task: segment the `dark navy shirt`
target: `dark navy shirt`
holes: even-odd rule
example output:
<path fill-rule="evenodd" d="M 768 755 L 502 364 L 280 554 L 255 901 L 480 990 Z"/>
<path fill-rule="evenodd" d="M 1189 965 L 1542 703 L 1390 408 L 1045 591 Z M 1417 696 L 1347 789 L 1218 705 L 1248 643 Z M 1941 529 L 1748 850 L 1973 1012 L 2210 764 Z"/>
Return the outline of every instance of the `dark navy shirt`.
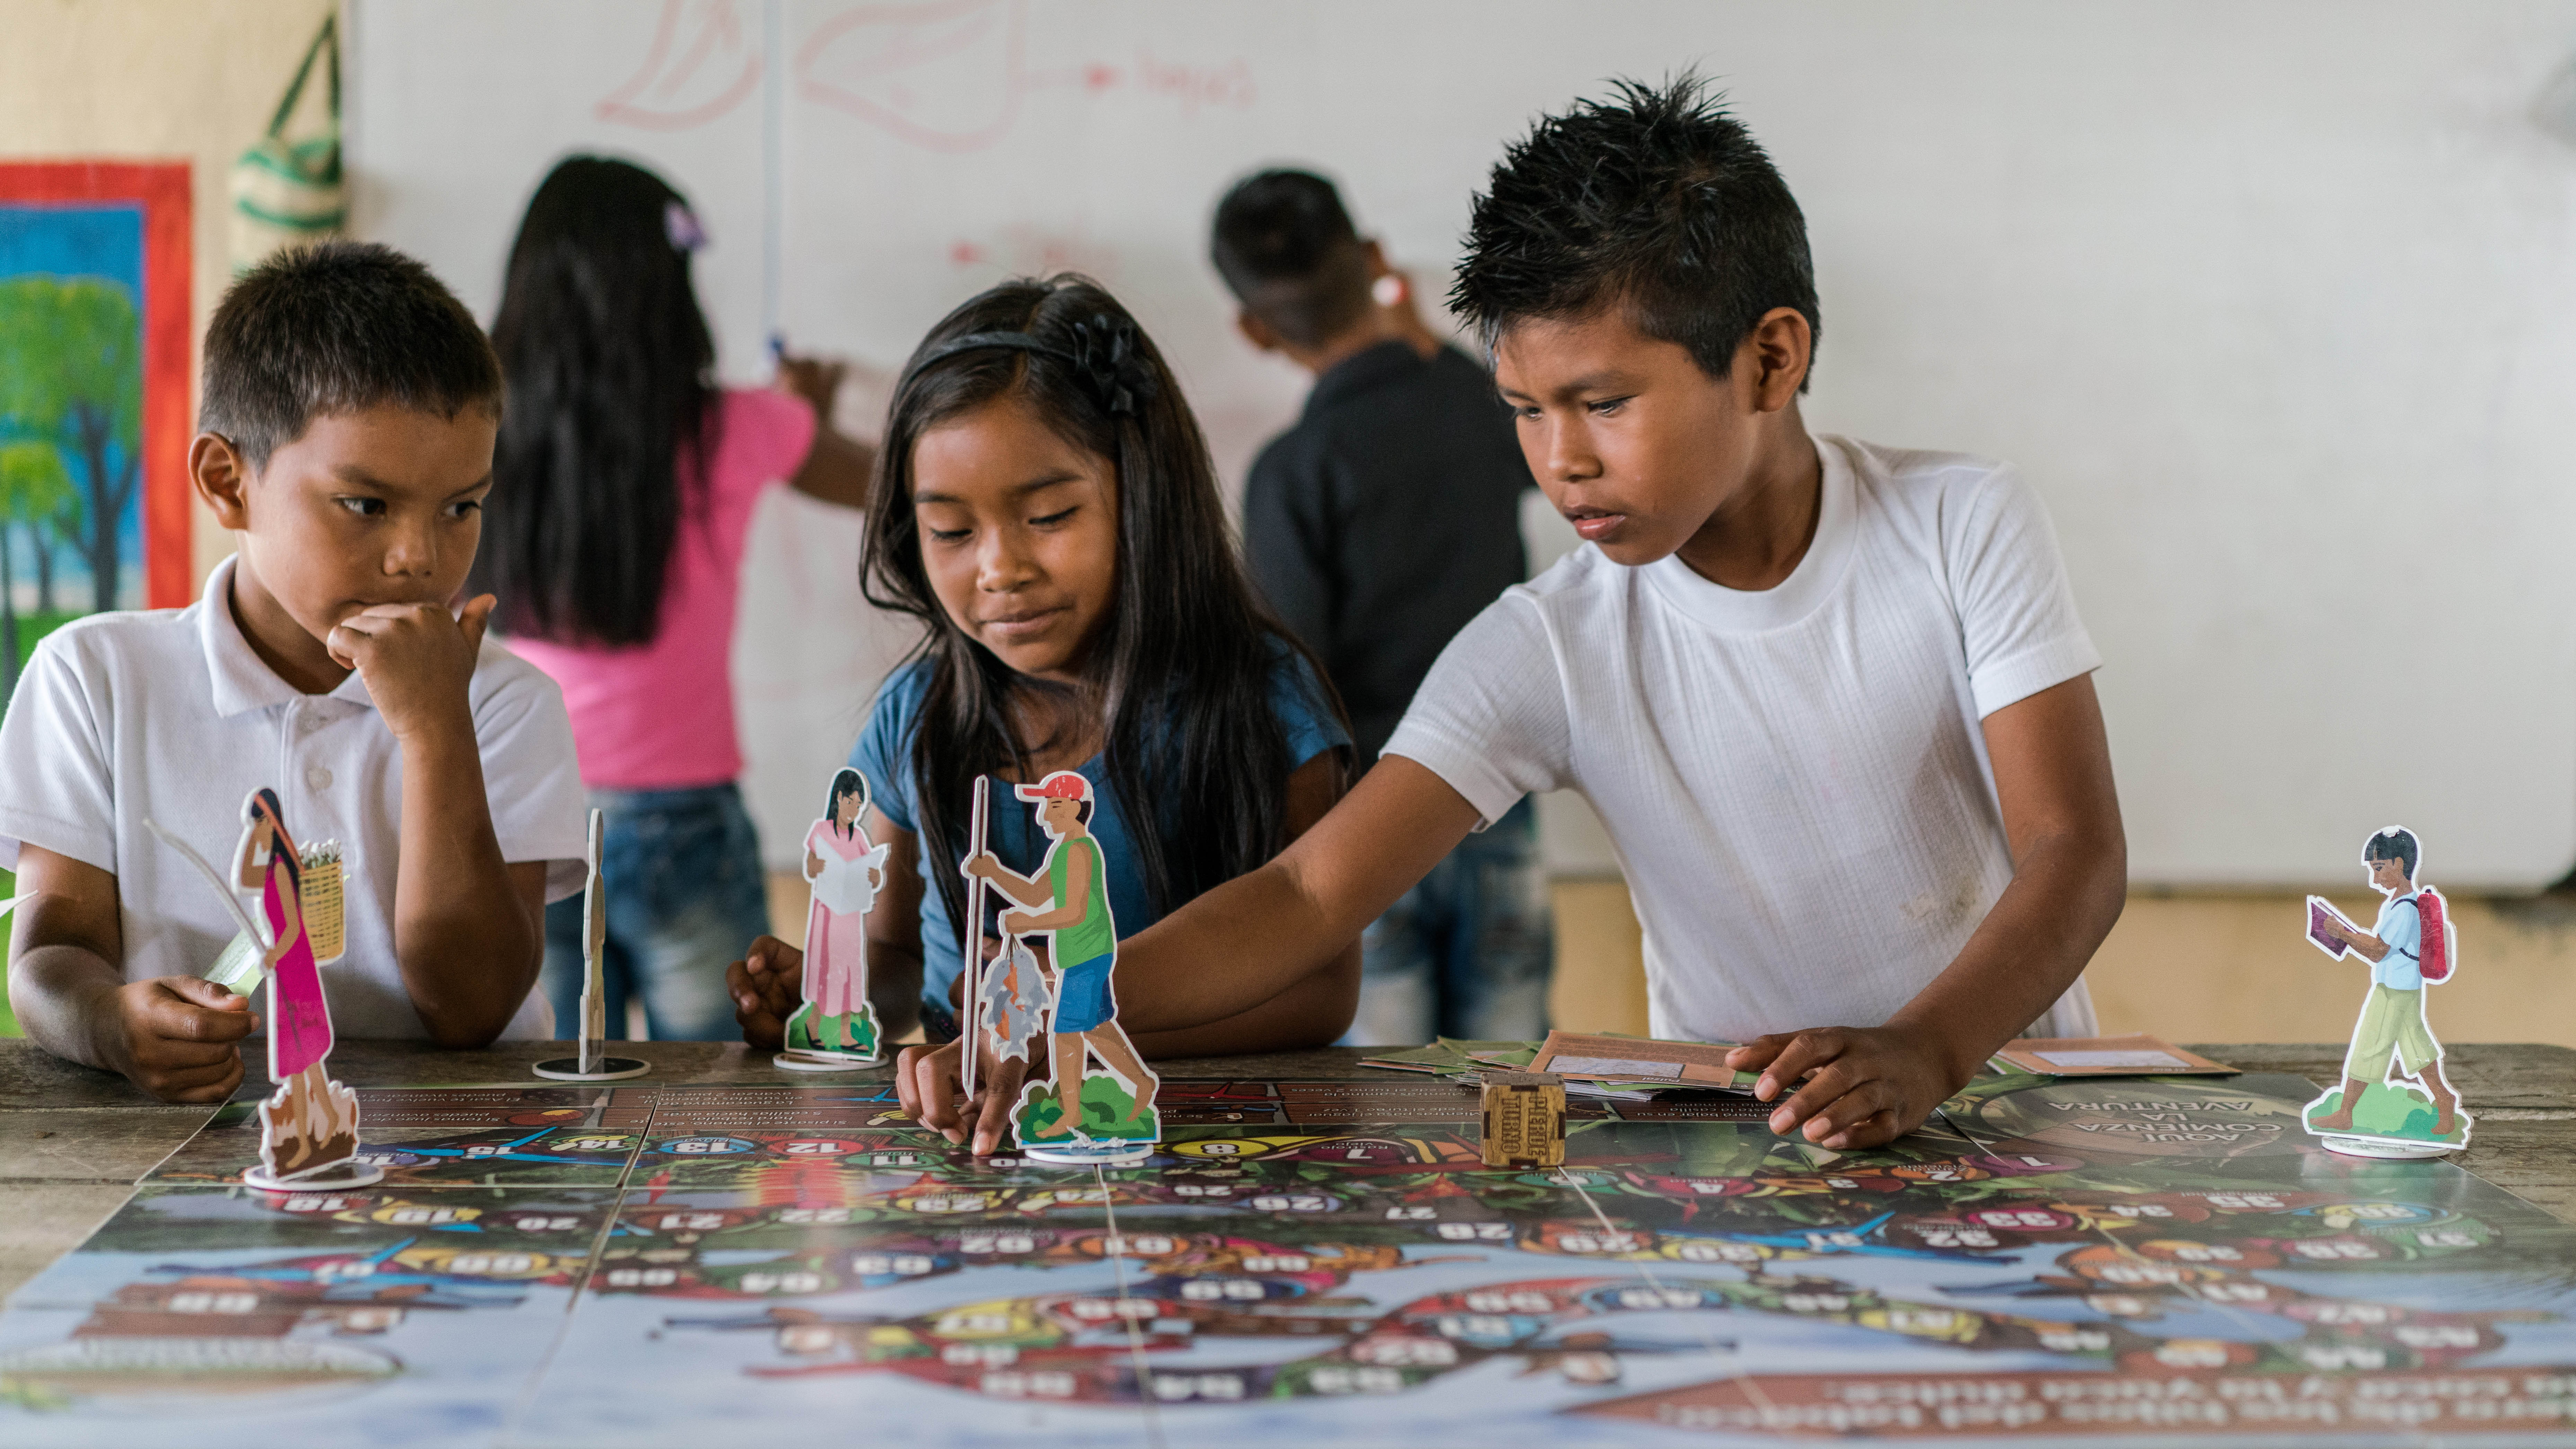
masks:
<path fill-rule="evenodd" d="M 1319 377 L 1297 423 L 1262 450 L 1248 477 L 1243 524 L 1247 564 L 1272 605 L 1324 664 L 1350 715 L 1359 770 L 1373 764 L 1440 651 L 1480 611 L 1527 574 L 1518 514 L 1522 492 L 1533 485 L 1509 416 L 1485 368 L 1452 347 L 1443 347 L 1426 360 L 1405 341 L 1389 341 L 1346 358 Z"/>

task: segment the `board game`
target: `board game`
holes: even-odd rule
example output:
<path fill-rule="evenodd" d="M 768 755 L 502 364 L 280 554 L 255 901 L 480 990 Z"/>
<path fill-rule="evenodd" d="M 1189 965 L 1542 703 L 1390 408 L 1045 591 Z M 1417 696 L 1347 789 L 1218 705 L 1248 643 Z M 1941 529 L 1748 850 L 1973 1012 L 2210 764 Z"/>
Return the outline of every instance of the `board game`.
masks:
<path fill-rule="evenodd" d="M 362 1090 L 370 1188 L 338 1193 L 258 1192 L 239 1184 L 259 1145 L 246 1103 L 226 1107 L 85 1244 L 23 1287 L 0 1318 L 0 1444 L 673 1446 L 811 1440 L 908 1445 L 1733 1445 L 1863 1436 L 1968 1443 L 2567 1443 L 2576 1417 L 2576 1230 L 2445 1162 L 2372 1162 L 2325 1153 L 2300 1128 L 2305 1080 L 2256 1074 L 2230 1080 L 1981 1078 L 1919 1132 L 1884 1150 L 1838 1154 L 1772 1135 L 1744 1097 L 1572 1102 L 1564 1170 L 1482 1168 L 1475 1093 L 1436 1078 L 1356 1082 L 1165 1081 L 1166 1142 L 1141 1166 L 1071 1169 L 968 1156 L 908 1122 L 883 1084 Z"/>

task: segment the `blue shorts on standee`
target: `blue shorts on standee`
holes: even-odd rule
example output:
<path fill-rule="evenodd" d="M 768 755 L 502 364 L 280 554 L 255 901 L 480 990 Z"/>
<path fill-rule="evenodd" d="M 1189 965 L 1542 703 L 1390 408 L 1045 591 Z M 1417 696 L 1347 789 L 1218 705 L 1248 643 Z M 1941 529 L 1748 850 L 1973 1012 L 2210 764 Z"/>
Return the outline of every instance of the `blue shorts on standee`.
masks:
<path fill-rule="evenodd" d="M 1113 1013 L 1110 985 L 1113 955 L 1103 954 L 1064 968 L 1060 974 L 1056 1013 L 1050 1030 L 1055 1033 L 1078 1033 L 1090 1031 L 1106 1023 Z"/>

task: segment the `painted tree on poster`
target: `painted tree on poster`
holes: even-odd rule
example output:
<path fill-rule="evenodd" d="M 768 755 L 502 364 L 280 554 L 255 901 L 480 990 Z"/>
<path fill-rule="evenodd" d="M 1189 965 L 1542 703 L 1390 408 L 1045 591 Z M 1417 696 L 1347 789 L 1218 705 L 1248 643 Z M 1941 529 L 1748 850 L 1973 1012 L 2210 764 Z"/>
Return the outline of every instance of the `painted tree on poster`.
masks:
<path fill-rule="evenodd" d="M 34 540 L 36 557 L 48 576 L 53 530 L 67 512 L 77 513 L 78 498 L 58 450 L 51 442 L 25 441 L 0 444 L 0 673 L 6 676 L 0 683 L 13 692 L 22 651 L 9 544 L 11 530 L 22 526 Z M 51 611 L 49 576 L 40 590 L 39 609 Z"/>
<path fill-rule="evenodd" d="M 135 495 L 140 473 L 139 430 L 141 402 L 140 324 L 134 301 L 125 288 L 105 279 L 27 275 L 0 281 L 0 422 L 20 438 L 51 439 L 79 461 L 78 518 L 69 531 L 92 576 L 94 610 L 116 608 L 120 569 L 118 527 Z M 48 528 L 72 518 L 60 509 L 45 518 Z"/>

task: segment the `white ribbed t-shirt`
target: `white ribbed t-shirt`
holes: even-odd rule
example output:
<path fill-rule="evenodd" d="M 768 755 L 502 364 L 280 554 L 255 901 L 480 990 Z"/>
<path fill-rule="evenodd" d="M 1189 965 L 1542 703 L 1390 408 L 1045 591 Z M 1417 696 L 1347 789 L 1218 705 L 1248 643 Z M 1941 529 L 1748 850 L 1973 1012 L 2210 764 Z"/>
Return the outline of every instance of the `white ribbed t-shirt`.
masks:
<path fill-rule="evenodd" d="M 1951 962 L 2009 882 L 2013 870 L 1979 721 L 1988 713 L 2098 667 L 2043 507 L 2009 466 L 1958 455 L 1887 449 L 1820 435 L 1821 513 L 1811 548 L 1781 585 L 1753 593 L 1714 585 L 1674 556 L 1640 568 L 1617 566 L 1589 544 L 1485 609 L 1441 655 L 1385 750 L 1431 768 L 1493 822 L 1526 793 L 1576 789 L 1601 816 L 1625 872 L 1643 929 L 1652 1031 L 1660 1037 L 1741 1040 L 1777 1030 L 1881 1024 Z M 2093 1035 L 2094 1011 L 2080 980 L 2033 1029 L 2050 1037 Z"/>

